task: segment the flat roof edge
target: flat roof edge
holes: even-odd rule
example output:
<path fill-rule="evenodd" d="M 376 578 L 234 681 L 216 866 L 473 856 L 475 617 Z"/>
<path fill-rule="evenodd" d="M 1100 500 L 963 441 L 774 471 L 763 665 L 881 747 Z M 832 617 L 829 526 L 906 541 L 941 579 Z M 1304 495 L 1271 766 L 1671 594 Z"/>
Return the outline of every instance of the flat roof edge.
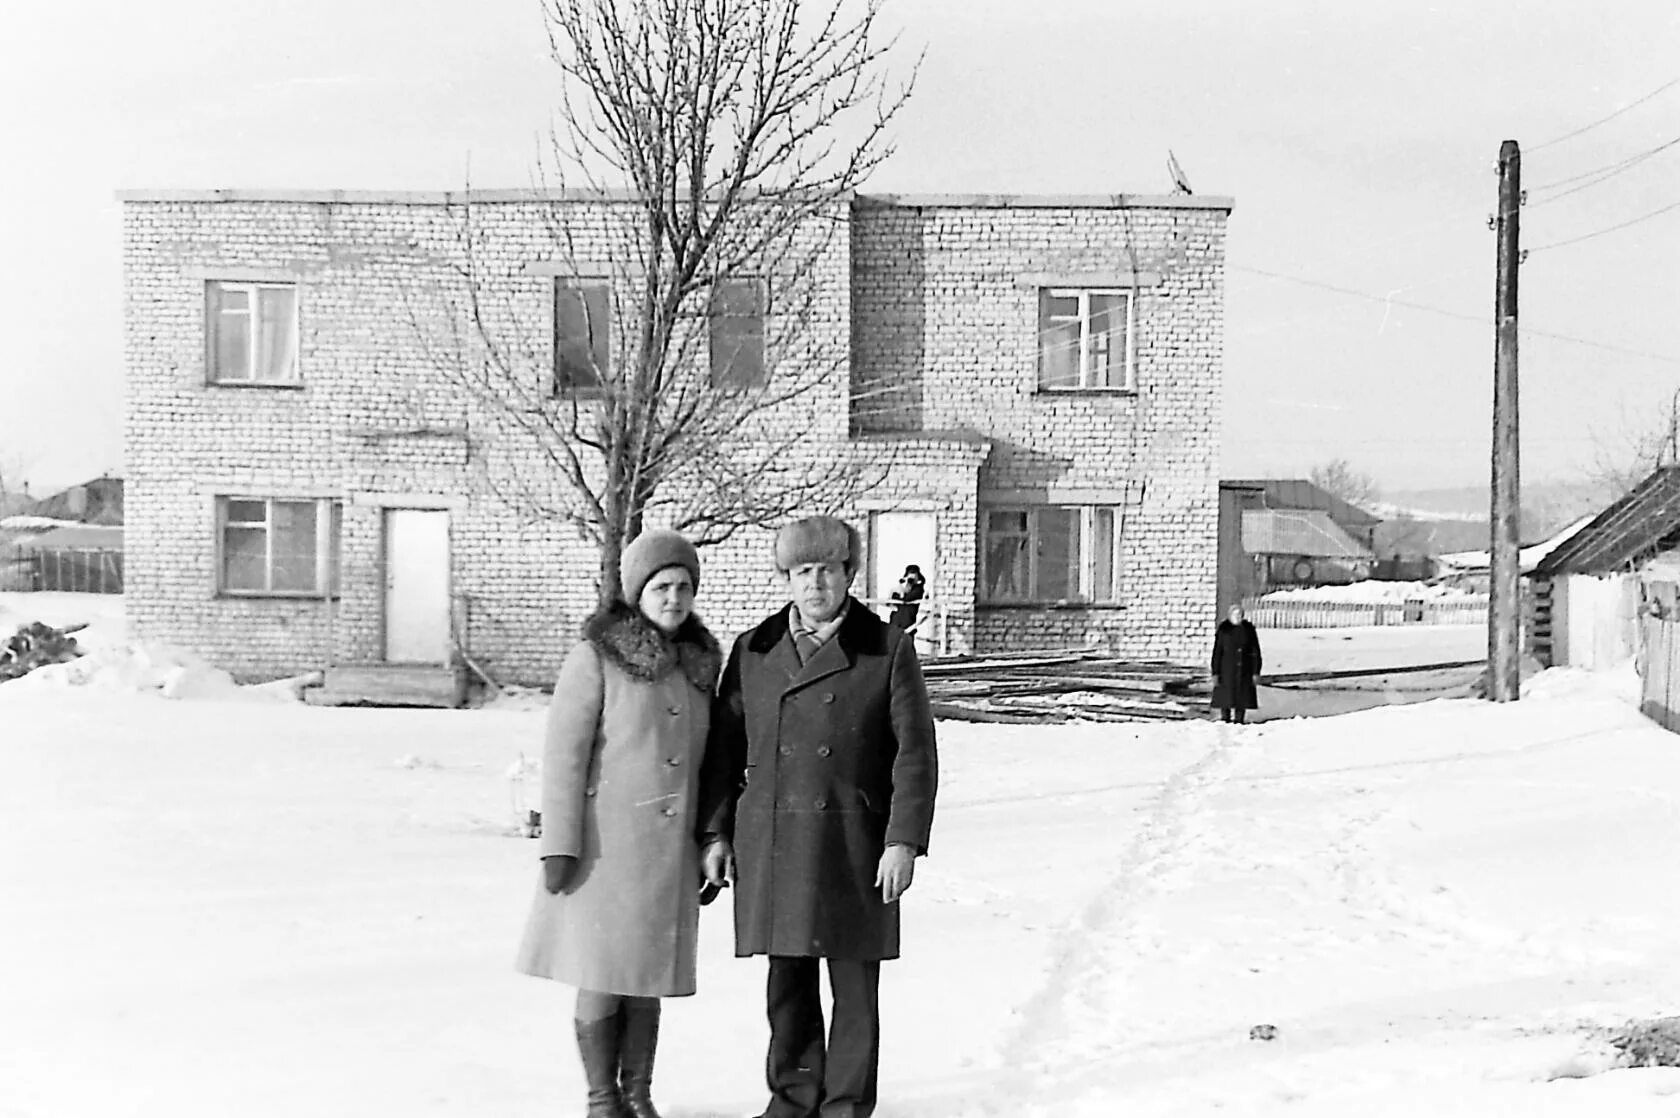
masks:
<path fill-rule="evenodd" d="M 630 190 L 533 188 L 478 189 L 450 191 L 259 188 L 164 189 L 138 188 L 117 190 L 115 198 L 123 203 L 276 203 L 315 204 L 461 205 L 471 203 L 565 202 L 630 203 L 639 197 Z M 1228 196 L 1179 194 L 931 194 L 856 194 L 850 199 L 860 206 L 882 208 L 1063 209 L 1176 209 L 1232 211 L 1235 200 Z"/>

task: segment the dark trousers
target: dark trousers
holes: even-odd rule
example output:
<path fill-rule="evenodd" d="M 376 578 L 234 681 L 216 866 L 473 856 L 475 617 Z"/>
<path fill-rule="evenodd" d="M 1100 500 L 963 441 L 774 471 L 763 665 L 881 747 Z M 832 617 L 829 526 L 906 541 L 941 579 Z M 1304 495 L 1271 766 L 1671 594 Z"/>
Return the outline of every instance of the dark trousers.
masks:
<path fill-rule="evenodd" d="M 767 1060 L 767 1080 L 772 1096 L 764 1118 L 869 1118 L 876 1106 L 880 1032 L 879 1017 L 879 961 L 826 960 L 834 1004 L 825 1042 L 818 958 L 773 956 L 769 960 L 767 1007 L 771 1035 Z"/>
<path fill-rule="evenodd" d="M 1221 707 L 1221 719 L 1225 722 L 1229 722 L 1233 721 L 1233 710 L 1234 712 L 1234 721 L 1237 723 L 1244 723 L 1246 719 L 1246 708 L 1238 707 L 1234 708 L 1228 707 Z"/>

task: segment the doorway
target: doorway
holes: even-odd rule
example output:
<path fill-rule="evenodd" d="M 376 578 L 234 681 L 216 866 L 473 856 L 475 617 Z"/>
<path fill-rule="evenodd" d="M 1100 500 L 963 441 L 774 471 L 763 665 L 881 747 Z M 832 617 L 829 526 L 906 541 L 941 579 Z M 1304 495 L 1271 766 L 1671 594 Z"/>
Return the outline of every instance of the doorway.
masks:
<path fill-rule="evenodd" d="M 384 511 L 384 563 L 385 575 L 384 646 L 385 660 L 390 663 L 449 664 L 452 658 L 449 516 L 448 511 L 392 508 Z"/>

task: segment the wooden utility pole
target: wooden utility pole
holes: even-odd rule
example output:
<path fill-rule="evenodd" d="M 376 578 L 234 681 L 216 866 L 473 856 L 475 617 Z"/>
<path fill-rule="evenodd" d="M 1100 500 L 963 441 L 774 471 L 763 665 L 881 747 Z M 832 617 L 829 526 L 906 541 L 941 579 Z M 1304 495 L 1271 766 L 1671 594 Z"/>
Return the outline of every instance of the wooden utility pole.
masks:
<path fill-rule="evenodd" d="M 1497 255 L 1495 318 L 1496 331 L 1491 468 L 1490 566 L 1491 578 L 1488 623 L 1488 699 L 1497 702 L 1515 701 L 1519 698 L 1522 619 L 1519 574 L 1518 324 L 1519 214 L 1521 201 L 1519 144 L 1507 139 L 1500 148 L 1498 206 L 1496 219 Z"/>

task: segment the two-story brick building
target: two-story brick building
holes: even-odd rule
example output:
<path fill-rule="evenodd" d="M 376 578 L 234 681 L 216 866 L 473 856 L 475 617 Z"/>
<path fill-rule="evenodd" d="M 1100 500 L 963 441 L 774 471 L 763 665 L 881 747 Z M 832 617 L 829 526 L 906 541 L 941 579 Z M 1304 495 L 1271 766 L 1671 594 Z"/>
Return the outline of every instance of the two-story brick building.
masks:
<path fill-rule="evenodd" d="M 543 466 L 484 440 L 495 424 L 438 369 L 415 293 L 459 270 L 461 207 L 479 214 L 479 250 L 507 302 L 530 312 L 539 360 L 557 370 L 592 341 L 569 336 L 590 298 L 577 259 L 613 254 L 607 239 L 555 260 L 554 215 L 629 204 L 609 196 L 520 191 L 463 194 L 213 191 L 123 195 L 128 383 L 128 610 L 138 635 L 188 645 L 244 677 L 274 676 L 333 664 L 445 662 L 462 649 L 500 681 L 546 682 L 594 601 L 595 554 L 573 529 L 523 516 L 488 479 L 487 461 L 528 477 Z M 1100 644 L 1126 656 L 1199 660 L 1213 620 L 1227 198 L 1116 195 L 1064 197 L 858 196 L 836 210 L 849 235 L 829 239 L 816 268 L 815 348 L 849 356 L 847 372 L 788 406 L 809 453 L 878 462 L 882 476 L 846 510 L 867 533 L 870 555 L 858 591 L 884 599 L 908 561 L 928 574 L 930 637 L 950 652 Z M 720 633 L 742 628 L 779 602 L 766 532 L 748 529 L 706 552 L 700 610 Z"/>

